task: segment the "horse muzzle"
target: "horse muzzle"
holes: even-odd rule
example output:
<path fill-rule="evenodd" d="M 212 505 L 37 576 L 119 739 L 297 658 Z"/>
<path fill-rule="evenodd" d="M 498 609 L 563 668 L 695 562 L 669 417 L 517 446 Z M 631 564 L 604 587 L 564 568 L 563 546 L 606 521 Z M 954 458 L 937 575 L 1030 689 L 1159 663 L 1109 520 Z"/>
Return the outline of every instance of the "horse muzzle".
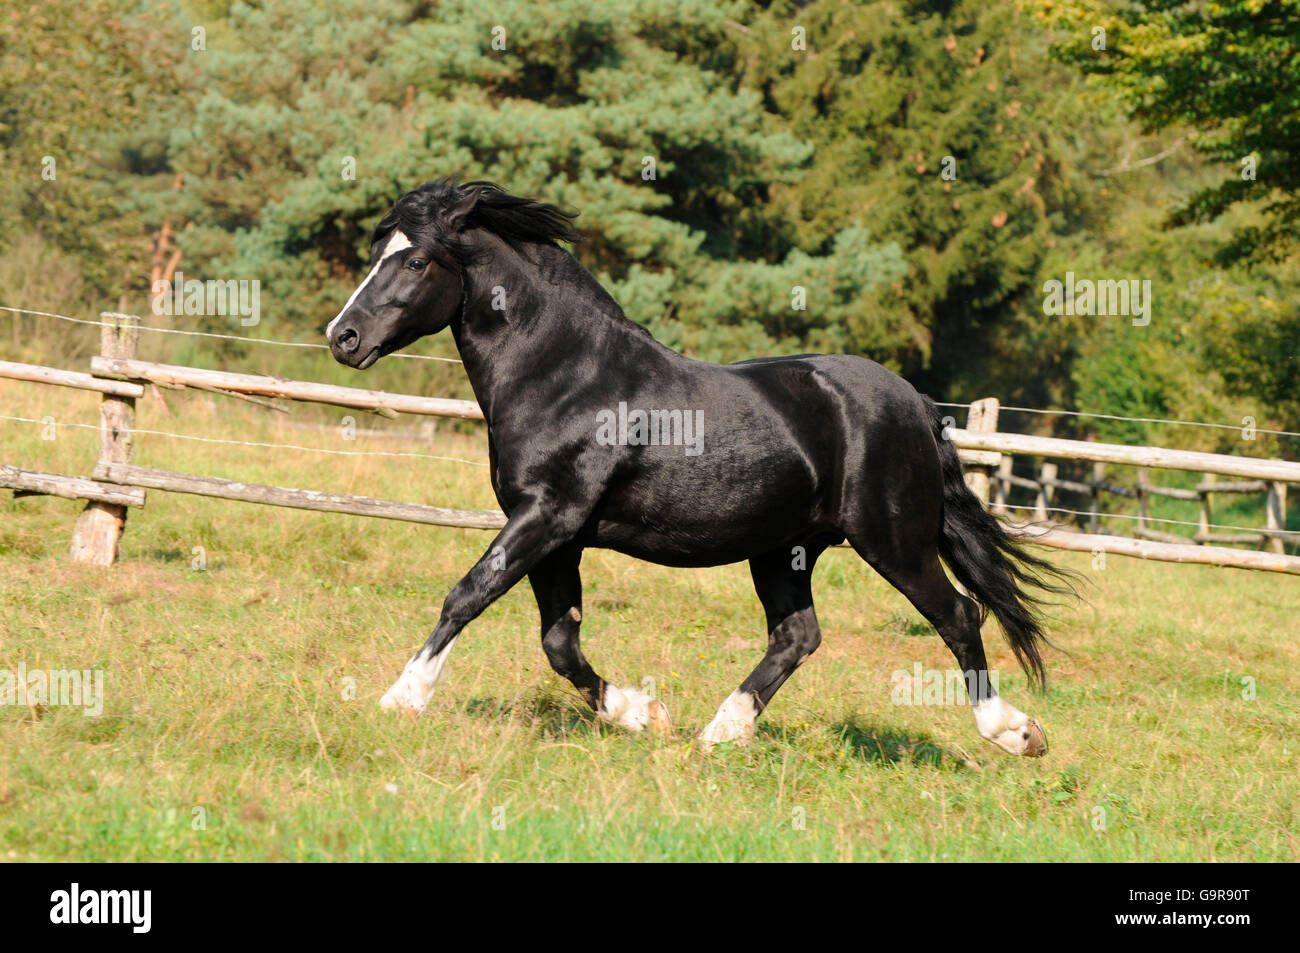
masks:
<path fill-rule="evenodd" d="M 328 341 L 331 353 L 338 362 L 357 369 L 363 370 L 371 366 L 381 355 L 381 348 L 377 345 L 366 346 L 359 331 L 353 327 L 342 327 L 334 330 L 330 335 Z"/>

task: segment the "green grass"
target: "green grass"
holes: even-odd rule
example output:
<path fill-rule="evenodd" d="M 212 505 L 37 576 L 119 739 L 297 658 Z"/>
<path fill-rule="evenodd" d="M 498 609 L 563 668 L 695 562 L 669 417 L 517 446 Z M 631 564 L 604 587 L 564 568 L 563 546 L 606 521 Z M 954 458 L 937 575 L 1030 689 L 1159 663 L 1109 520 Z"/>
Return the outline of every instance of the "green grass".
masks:
<path fill-rule="evenodd" d="M 487 611 L 459 640 L 442 687 L 419 722 L 387 716 L 376 702 L 435 622 L 443 594 L 489 543 L 489 534 L 267 508 L 150 491 L 146 508 L 131 513 L 119 566 L 107 571 L 69 565 L 65 552 L 79 504 L 47 497 L 0 502 L 0 667 L 104 670 L 104 714 L 91 718 L 70 707 L 0 707 L 0 857 L 12 860 L 545 860 L 1297 860 L 1300 844 L 1298 584 L 1292 577 L 1111 558 L 1102 572 L 1085 556 L 1060 556 L 1091 579 L 1090 604 L 1059 611 L 1047 694 L 1031 694 L 994 629 L 985 638 L 1008 699 L 1042 721 L 1052 748 L 1043 760 L 1017 761 L 978 738 L 967 707 L 892 705 L 892 672 L 952 667 L 951 656 L 908 603 L 848 551 L 831 551 L 817 566 L 815 588 L 825 644 L 776 697 L 752 746 L 699 751 L 690 740 L 759 658 L 766 637 L 745 566 L 676 571 L 593 550 L 585 559 L 584 647 L 599 672 L 622 685 L 652 676 L 677 725 L 673 735 L 632 735 L 597 722 L 541 655 L 532 595 L 522 586 Z M 143 438 L 135 456 L 140 464 L 288 485 L 477 508 L 493 506 L 483 469 L 425 460 L 333 457 Z M 168 392 L 169 419 L 152 396 L 141 402 L 139 427 L 250 440 L 484 457 L 482 438 L 449 434 L 428 445 L 358 444 L 282 428 L 280 417 L 236 401 Z M 65 473 L 88 473 L 98 450 L 94 433 L 66 431 L 44 442 L 35 426 L 0 421 L 1 462 Z M 0 381 L 0 413 L 95 422 L 95 396 Z M 298 419 L 337 420 L 339 415 L 294 408 Z M 193 547 L 205 548 L 207 570 L 192 569 Z M 1242 678 L 1252 679 L 1258 694 L 1244 699 Z"/>

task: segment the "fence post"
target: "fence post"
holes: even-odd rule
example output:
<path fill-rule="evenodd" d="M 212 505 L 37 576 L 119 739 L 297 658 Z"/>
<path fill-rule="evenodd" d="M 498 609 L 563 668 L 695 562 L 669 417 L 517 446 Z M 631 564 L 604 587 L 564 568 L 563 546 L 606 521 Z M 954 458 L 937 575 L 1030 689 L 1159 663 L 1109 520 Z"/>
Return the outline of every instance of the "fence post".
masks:
<path fill-rule="evenodd" d="M 127 507 L 117 504 L 90 501 L 78 518 L 74 531 L 71 546 L 71 561 L 107 567 L 115 561 L 127 514 Z M 135 404 L 135 398 L 113 396 L 105 394 L 101 403 L 101 442 L 99 463 L 129 463 L 132 451 Z M 138 325 L 132 316 L 117 314 L 102 314 L 104 325 L 101 330 L 101 350 L 104 358 L 135 359 L 138 336 Z"/>
<path fill-rule="evenodd" d="M 971 403 L 969 407 L 966 430 L 975 433 L 993 433 L 997 431 L 1000 403 L 997 398 L 985 398 Z M 965 474 L 966 483 L 987 507 L 990 500 L 990 474 L 987 467 L 971 467 Z"/>
<path fill-rule="evenodd" d="M 994 512 L 1000 515 L 1005 515 L 1009 512 L 1006 501 L 1013 465 L 1013 457 L 1009 454 L 1003 454 L 998 467 L 998 477 L 996 481 L 995 490 Z"/>
<path fill-rule="evenodd" d="M 969 432 L 988 433 L 996 432 L 1000 405 L 998 398 L 984 398 L 971 403 L 968 412 L 966 428 Z M 971 466 L 964 474 L 966 484 L 987 508 L 990 501 L 990 469 L 983 466 Z M 958 581 L 954 580 L 954 585 L 961 594 L 974 599 L 973 595 Z M 999 496 L 1002 492 L 999 481 Z M 1009 461 L 1009 456 L 1002 459 Z"/>
<path fill-rule="evenodd" d="M 1106 471 L 1106 465 L 1101 462 L 1094 462 L 1090 497 L 1089 520 L 1089 532 L 1096 535 L 1100 529 L 1100 516 L 1099 501 L 1101 490 L 1099 485 L 1105 481 Z"/>
<path fill-rule="evenodd" d="M 1053 499 L 1055 488 L 1048 482 L 1056 479 L 1058 468 L 1056 463 L 1044 461 L 1041 466 L 1039 480 L 1039 487 L 1036 499 L 1036 519 L 1042 523 L 1049 519 L 1048 508 Z"/>
<path fill-rule="evenodd" d="M 1149 469 L 1144 467 L 1138 469 L 1136 485 L 1136 489 L 1138 504 L 1138 517 L 1135 535 L 1140 536 L 1147 528 L 1148 504 L 1147 487 L 1149 483 Z"/>
<path fill-rule="evenodd" d="M 1277 481 L 1270 483 L 1266 501 L 1266 527 L 1270 530 L 1281 530 L 1285 528 L 1286 516 L 1286 503 L 1287 483 Z M 1282 538 L 1277 536 L 1269 536 L 1266 542 L 1266 547 L 1271 552 L 1281 554 L 1285 552 L 1284 542 Z"/>
<path fill-rule="evenodd" d="M 1200 499 L 1199 504 L 1198 527 L 1199 533 L 1202 537 L 1202 544 L 1206 543 L 1211 530 L 1210 525 L 1212 521 L 1212 502 L 1211 498 L 1212 490 L 1207 487 L 1199 491 Z M 1202 484 L 1212 484 L 1216 482 L 1216 475 L 1211 473 L 1205 473 Z"/>

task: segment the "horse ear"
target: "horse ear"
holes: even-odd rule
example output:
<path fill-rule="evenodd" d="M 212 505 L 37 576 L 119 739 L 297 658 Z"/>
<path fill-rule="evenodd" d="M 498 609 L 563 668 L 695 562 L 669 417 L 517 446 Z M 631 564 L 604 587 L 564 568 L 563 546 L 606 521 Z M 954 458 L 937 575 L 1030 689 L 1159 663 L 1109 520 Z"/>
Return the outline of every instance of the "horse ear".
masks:
<path fill-rule="evenodd" d="M 481 189 L 476 188 L 457 199 L 455 203 L 442 212 L 442 218 L 446 227 L 453 231 L 458 231 L 463 227 L 466 220 L 477 204 L 481 195 Z"/>

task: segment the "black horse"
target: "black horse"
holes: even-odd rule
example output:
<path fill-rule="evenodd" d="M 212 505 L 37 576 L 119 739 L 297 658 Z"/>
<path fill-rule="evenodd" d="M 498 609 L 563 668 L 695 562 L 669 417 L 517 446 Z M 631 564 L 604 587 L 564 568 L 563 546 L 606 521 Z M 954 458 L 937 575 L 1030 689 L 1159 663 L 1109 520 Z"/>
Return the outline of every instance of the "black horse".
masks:
<path fill-rule="evenodd" d="M 867 359 L 843 355 L 804 355 L 713 366 L 677 354 L 629 319 L 590 273 L 556 241 L 577 242 L 570 213 L 483 182 L 443 182 L 425 184 L 402 197 L 373 231 L 370 272 L 325 331 L 335 359 L 356 369 L 449 325 L 488 426 L 492 487 L 509 521 L 487 551 L 447 595 L 437 627 L 380 703 L 419 714 L 429 701 L 457 635 L 489 605 L 528 575 L 540 609 L 543 647 L 554 670 L 571 681 L 599 716 L 635 731 L 668 723 L 665 707 L 638 690 L 610 685 L 595 673 L 579 648 L 582 592 L 579 565 L 584 547 L 601 547 L 672 566 L 711 566 L 747 560 L 768 622 L 767 654 L 699 736 L 705 744 L 752 738 L 756 717 L 821 640 L 810 588 L 815 561 L 826 548 L 845 540 L 936 627 L 966 676 L 979 733 L 1011 754 L 1037 756 L 1047 749 L 1039 724 L 1001 699 L 989 681 L 980 631 L 987 610 L 998 619 L 1026 673 L 1042 683 L 1040 592 L 1068 589 L 1061 572 L 1017 547 L 971 492 L 935 405 L 899 377 Z M 961 594 L 947 578 L 941 559 L 973 598 Z"/>

